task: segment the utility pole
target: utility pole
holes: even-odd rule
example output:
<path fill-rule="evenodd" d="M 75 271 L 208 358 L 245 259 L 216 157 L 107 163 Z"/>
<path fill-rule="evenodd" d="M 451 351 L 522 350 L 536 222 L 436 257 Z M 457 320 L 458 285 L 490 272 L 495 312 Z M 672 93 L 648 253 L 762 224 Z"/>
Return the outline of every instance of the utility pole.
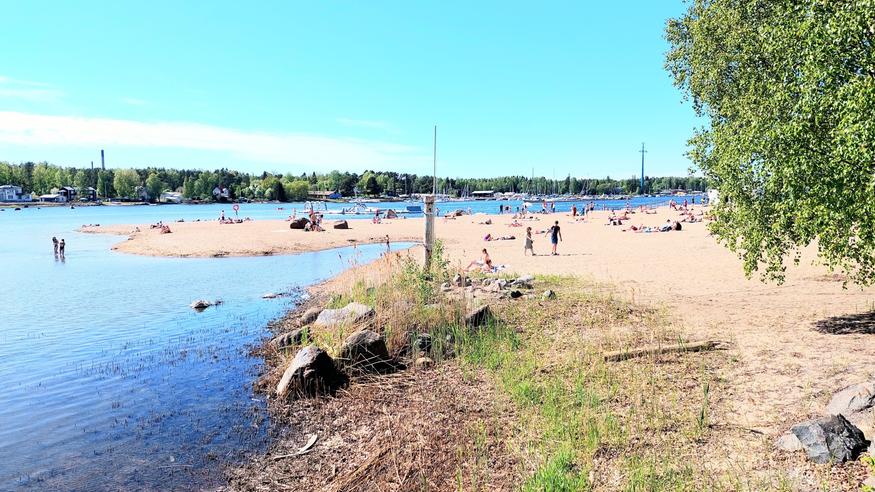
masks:
<path fill-rule="evenodd" d="M 435 124 L 434 128 L 433 149 L 433 195 L 436 195 L 436 187 L 437 183 L 436 172 L 436 147 L 437 131 L 437 127 Z"/>
<path fill-rule="evenodd" d="M 641 170 L 640 187 L 639 194 L 644 195 L 644 181 L 645 183 L 644 173 L 645 153 L 647 152 L 645 149 L 645 145 L 642 141 L 642 146 L 640 151 L 641 155 Z"/>

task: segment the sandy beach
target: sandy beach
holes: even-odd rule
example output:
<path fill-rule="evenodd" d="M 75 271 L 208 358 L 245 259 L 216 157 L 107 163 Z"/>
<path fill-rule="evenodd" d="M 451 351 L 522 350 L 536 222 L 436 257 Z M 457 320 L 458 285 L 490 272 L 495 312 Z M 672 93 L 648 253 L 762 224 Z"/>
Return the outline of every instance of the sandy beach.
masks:
<path fill-rule="evenodd" d="M 843 290 L 841 278 L 812 263 L 813 255 L 807 250 L 799 266 L 789 266 L 785 285 L 763 284 L 756 278 L 746 280 L 739 260 L 710 236 L 704 223 L 683 224 L 683 230 L 660 233 L 633 233 L 628 225 L 658 226 L 679 215 L 665 207 L 656 214 L 635 214 L 622 226 L 607 226 L 607 212 L 595 212 L 585 222 L 575 221 L 567 214 L 539 215 L 536 220 L 522 221 L 524 227 L 511 227 L 512 216 L 478 215 L 436 220 L 435 231 L 454 267 L 463 268 L 486 247 L 496 264 L 503 265 L 508 273 L 575 275 L 612 285 L 619 293 L 634 300 L 667 307 L 668 315 L 676 317 L 693 338 L 726 340 L 737 362 L 725 376 L 729 413 L 721 424 L 748 429 L 772 438 L 787 430 L 791 423 L 821 412 L 833 391 L 875 377 L 875 342 L 865 335 L 872 332 L 871 314 L 854 325 L 836 317 L 870 312 L 873 305 L 875 291 L 851 286 Z M 233 225 L 214 222 L 171 223 L 172 234 L 162 234 L 146 225 L 85 228 L 85 232 L 129 234 L 129 240 L 118 243 L 114 249 L 125 253 L 166 256 L 197 257 L 283 254 L 383 241 L 421 241 L 424 225 L 422 218 L 387 220 L 377 225 L 368 220 L 351 220 L 349 230 L 328 229 L 324 232 L 291 231 L 285 221 L 256 221 Z M 523 256 L 525 225 L 541 232 L 558 220 L 564 240 L 559 244 L 559 256 L 548 256 L 549 240 L 544 234 L 535 234 L 534 248 L 538 256 Z M 514 240 L 483 241 L 488 233 L 494 237 L 515 236 Z M 842 334 L 829 334 L 827 330 L 841 330 Z M 130 233 L 137 226 L 141 232 Z"/>

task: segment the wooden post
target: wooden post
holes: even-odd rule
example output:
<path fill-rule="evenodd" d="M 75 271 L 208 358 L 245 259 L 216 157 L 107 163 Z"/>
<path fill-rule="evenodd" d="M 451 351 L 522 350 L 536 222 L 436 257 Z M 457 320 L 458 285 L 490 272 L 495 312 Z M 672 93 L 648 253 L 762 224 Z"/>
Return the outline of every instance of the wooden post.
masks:
<path fill-rule="evenodd" d="M 425 211 L 424 209 L 425 221 L 425 234 L 424 241 L 425 251 L 424 264 L 426 269 L 430 268 L 431 261 L 434 242 L 434 235 L 435 195 L 426 195 L 424 198 Z"/>

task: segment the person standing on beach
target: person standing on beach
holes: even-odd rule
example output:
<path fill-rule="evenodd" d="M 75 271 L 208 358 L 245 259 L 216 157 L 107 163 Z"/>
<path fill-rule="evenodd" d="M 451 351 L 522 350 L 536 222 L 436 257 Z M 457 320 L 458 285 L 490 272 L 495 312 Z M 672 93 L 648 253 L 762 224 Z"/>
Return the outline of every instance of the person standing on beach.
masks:
<path fill-rule="evenodd" d="M 577 209 L 576 204 L 574 205 L 572 205 L 572 217 L 577 217 Z"/>
<path fill-rule="evenodd" d="M 562 240 L 562 238 L 558 221 L 555 221 L 554 225 L 549 230 L 551 240 L 552 250 L 552 255 L 558 255 L 557 248 L 558 242 Z"/>
<path fill-rule="evenodd" d="M 54 255 L 58 255 L 59 251 L 59 242 L 57 238 L 56 237 L 52 237 L 53 247 Z"/>
<path fill-rule="evenodd" d="M 58 250 L 59 256 L 64 257 L 65 255 L 65 240 L 62 238 L 59 243 L 58 248 Z"/>
<path fill-rule="evenodd" d="M 530 252 L 532 256 L 535 256 L 533 249 L 532 228 L 527 226 L 526 233 L 524 251 L 524 257 L 527 252 Z"/>

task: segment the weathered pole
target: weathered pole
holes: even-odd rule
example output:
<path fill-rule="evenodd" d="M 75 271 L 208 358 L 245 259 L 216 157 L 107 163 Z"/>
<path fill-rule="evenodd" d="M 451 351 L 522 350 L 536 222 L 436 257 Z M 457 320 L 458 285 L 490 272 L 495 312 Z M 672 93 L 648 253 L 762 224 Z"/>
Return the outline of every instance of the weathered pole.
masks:
<path fill-rule="evenodd" d="M 437 180 L 436 177 L 436 148 L 437 128 L 435 124 L 434 129 L 433 152 L 433 191 L 432 195 L 426 195 L 424 201 L 425 208 L 424 212 L 425 218 L 425 228 L 424 247 L 425 251 L 424 262 L 425 269 L 430 269 L 434 242 L 434 230 L 435 200 Z"/>
<path fill-rule="evenodd" d="M 435 199 L 434 195 L 426 195 L 424 198 L 424 203 L 425 207 L 424 211 L 425 217 L 425 236 L 424 240 L 425 252 L 424 263 L 426 269 L 430 268 L 434 242 L 434 231 Z"/>

